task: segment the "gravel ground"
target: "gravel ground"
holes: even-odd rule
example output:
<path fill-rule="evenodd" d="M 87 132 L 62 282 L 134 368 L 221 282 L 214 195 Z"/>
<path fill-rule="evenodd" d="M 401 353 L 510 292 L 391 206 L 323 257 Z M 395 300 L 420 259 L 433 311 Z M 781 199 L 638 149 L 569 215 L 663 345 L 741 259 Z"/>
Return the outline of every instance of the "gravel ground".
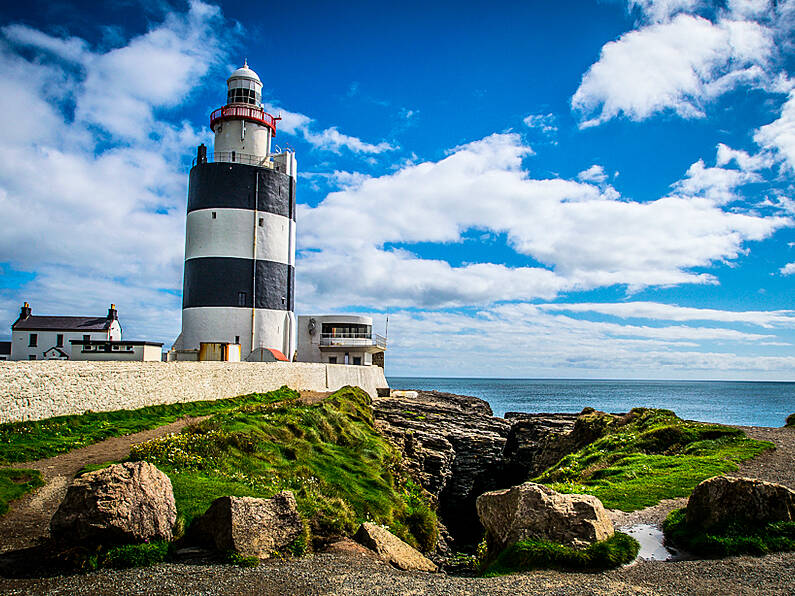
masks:
<path fill-rule="evenodd" d="M 541 571 L 496 578 L 471 578 L 400 571 L 361 555 L 339 555 L 321 554 L 285 562 L 273 561 L 248 569 L 229 566 L 167 564 L 151 568 L 120 571 L 104 571 L 78 576 L 23 580 L 0 580 L 0 593 L 11 595 L 34 594 L 78 594 L 93 595 L 118 594 L 141 595 L 159 594 L 184 596 L 188 594 L 219 595 L 244 594 L 283 595 L 330 595 L 417 594 L 430 595 L 475 594 L 512 595 L 520 594 L 569 595 L 611 594 L 618 595 L 752 594 L 792 595 L 795 553 L 767 555 L 763 558 L 738 557 L 714 561 L 644 562 L 607 572 L 592 574 Z"/>

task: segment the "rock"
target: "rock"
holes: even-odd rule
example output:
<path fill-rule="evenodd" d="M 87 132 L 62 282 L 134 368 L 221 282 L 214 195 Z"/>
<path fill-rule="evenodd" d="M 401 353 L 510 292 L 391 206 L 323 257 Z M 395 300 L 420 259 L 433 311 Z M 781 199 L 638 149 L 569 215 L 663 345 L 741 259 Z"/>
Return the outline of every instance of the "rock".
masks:
<path fill-rule="evenodd" d="M 385 529 L 366 521 L 359 528 L 354 537 L 356 541 L 368 548 L 399 569 L 432 572 L 437 571 L 437 566 L 418 551 Z"/>
<path fill-rule="evenodd" d="M 695 488 L 689 499 L 686 512 L 688 524 L 707 529 L 727 523 L 737 522 L 755 525 L 764 525 L 774 522 L 795 520 L 795 492 L 784 485 L 754 479 L 717 476 L 704 481 Z"/>
<path fill-rule="evenodd" d="M 504 452 L 506 463 L 515 468 L 514 476 L 519 477 L 517 483 L 529 477 L 535 477 L 573 450 L 574 444 L 580 440 L 573 435 L 579 415 L 563 413 L 541 413 L 535 414 L 508 412 L 504 417 L 512 424 Z"/>
<path fill-rule="evenodd" d="M 402 463 L 406 472 L 428 492 L 438 506 L 438 513 L 454 538 L 462 544 L 475 544 L 480 540 L 481 528 L 473 520 L 475 516 L 475 499 L 482 492 L 503 486 L 503 452 L 510 429 L 510 422 L 494 417 L 488 403 L 477 398 L 437 392 L 418 391 L 416 397 L 403 397 L 394 390 L 391 397 L 374 400 L 374 414 L 378 427 L 402 454 Z"/>
<path fill-rule="evenodd" d="M 93 543 L 112 544 L 134 543 L 155 540 L 170 541 L 173 537 L 173 527 L 176 521 L 176 506 L 170 478 L 149 462 L 127 462 L 85 474 L 75 479 L 68 489 L 65 497 L 51 521 L 50 528 L 52 537 L 59 542 L 70 543 Z"/>
<path fill-rule="evenodd" d="M 268 558 L 276 551 L 286 546 L 301 535 L 303 526 L 293 493 L 289 491 L 284 491 L 269 499 L 227 496 L 216 499 L 201 518 L 197 520 L 191 530 L 191 538 L 214 547 L 220 551 L 232 550 L 244 556 L 254 556 L 260 558 Z"/>
<path fill-rule="evenodd" d="M 609 538 L 614 534 L 614 528 L 600 500 L 590 495 L 561 494 L 544 485 L 528 482 L 508 489 L 486 493 L 477 498 L 477 510 L 480 521 L 485 528 L 489 555 L 494 556 L 516 542 L 531 538 L 541 538 L 577 548 L 583 548 L 595 542 Z"/>

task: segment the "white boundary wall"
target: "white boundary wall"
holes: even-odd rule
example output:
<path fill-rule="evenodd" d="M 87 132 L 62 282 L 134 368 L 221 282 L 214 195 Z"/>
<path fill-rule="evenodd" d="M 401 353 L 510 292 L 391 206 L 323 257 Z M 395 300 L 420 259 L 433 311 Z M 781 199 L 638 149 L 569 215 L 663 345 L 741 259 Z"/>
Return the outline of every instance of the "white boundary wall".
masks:
<path fill-rule="evenodd" d="M 323 392 L 335 390 L 347 385 L 359 386 L 375 398 L 377 388 L 388 387 L 383 369 L 377 366 L 352 366 L 315 363 L 205 362 L 154 362 L 0 361 L 0 422 L 44 419 L 54 416 L 83 413 L 88 410 L 103 411 L 140 408 L 144 406 L 225 398 L 249 393 L 270 391 L 285 385 L 293 389 Z"/>

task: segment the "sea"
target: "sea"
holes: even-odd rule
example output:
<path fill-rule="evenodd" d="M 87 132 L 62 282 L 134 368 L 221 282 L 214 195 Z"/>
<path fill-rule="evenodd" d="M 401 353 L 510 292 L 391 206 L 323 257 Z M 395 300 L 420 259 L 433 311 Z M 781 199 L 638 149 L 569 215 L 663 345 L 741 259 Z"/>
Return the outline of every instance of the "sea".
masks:
<path fill-rule="evenodd" d="M 434 390 L 478 397 L 488 402 L 496 416 L 502 416 L 507 412 L 566 412 L 577 413 L 587 406 L 614 413 L 628 412 L 633 407 L 663 408 L 673 410 L 680 418 L 737 425 L 777 427 L 784 426 L 787 415 L 795 413 L 795 382 L 593 380 L 553 379 L 443 378 L 389 377 L 389 384 L 394 389 Z"/>

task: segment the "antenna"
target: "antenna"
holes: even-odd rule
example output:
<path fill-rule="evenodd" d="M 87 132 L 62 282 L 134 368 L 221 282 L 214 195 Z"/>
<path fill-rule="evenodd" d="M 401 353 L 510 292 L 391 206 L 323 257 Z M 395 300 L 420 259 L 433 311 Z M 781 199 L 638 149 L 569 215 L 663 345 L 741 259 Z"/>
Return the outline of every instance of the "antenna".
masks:
<path fill-rule="evenodd" d="M 388 339 L 388 328 L 389 316 L 389 312 L 387 308 L 386 320 L 385 325 L 385 339 Z"/>

